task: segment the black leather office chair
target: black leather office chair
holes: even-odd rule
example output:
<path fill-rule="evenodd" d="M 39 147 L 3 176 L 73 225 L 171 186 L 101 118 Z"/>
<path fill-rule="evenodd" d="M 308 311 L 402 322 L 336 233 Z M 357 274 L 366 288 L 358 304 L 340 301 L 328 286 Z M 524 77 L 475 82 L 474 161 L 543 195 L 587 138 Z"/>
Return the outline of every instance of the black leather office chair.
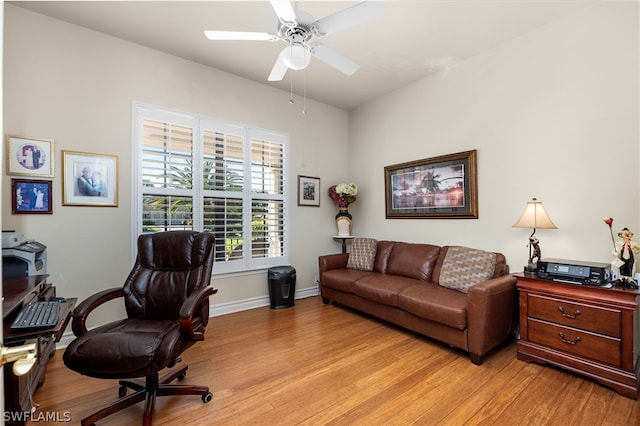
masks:
<path fill-rule="evenodd" d="M 172 371 L 159 378 L 160 371 L 180 361 L 179 355 L 194 343 L 204 339 L 204 330 L 208 322 L 209 304 L 208 297 L 218 291 L 209 286 L 214 252 L 214 238 L 212 234 L 189 231 L 172 231 L 139 236 L 137 241 L 138 249 L 137 260 L 123 287 L 105 290 L 90 297 L 77 306 L 72 315 L 72 329 L 77 338 L 65 349 L 63 360 L 67 367 L 84 375 L 108 379 L 120 379 L 119 400 L 82 420 L 82 425 L 88 425 L 145 399 L 143 425 L 151 425 L 156 396 L 175 395 L 201 395 L 203 402 L 209 402 L 213 396 L 205 386 L 169 384 L 174 380 L 185 378 L 187 365 Z M 86 319 L 97 306 L 119 297 L 123 297 L 127 314 L 126 318 L 87 330 Z M 127 388 L 134 389 L 133 393 L 127 395 Z M 146 380 L 123 380 L 143 377 Z"/>

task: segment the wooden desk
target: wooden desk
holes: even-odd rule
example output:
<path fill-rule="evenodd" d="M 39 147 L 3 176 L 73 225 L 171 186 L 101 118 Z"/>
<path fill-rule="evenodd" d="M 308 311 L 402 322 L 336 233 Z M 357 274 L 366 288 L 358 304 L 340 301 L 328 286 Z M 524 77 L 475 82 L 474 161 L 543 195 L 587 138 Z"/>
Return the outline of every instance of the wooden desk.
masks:
<path fill-rule="evenodd" d="M 3 298 L 2 302 L 3 308 L 3 321 L 16 310 L 20 308 L 24 300 L 30 293 L 42 291 L 41 284 L 45 283 L 49 275 L 39 275 L 35 276 L 22 277 L 3 279 Z"/>
<path fill-rule="evenodd" d="M 59 341 L 67 325 L 76 302 L 77 298 L 70 298 L 61 303 L 58 325 L 51 327 L 20 330 L 13 330 L 9 327 L 25 303 L 48 300 L 56 296 L 56 290 L 54 286 L 47 282 L 48 275 L 33 276 L 3 279 L 3 329 L 5 346 L 15 346 L 34 341 L 38 350 L 36 363 L 30 372 L 23 376 L 15 376 L 11 368 L 12 364 L 7 364 L 8 368 L 4 368 L 5 387 L 4 391 L 5 401 L 5 411 L 10 412 L 22 412 L 31 410 L 31 398 L 37 387 L 43 384 L 48 360 L 53 354 L 55 350 L 55 343 Z M 21 421 L 9 421 L 9 425 L 20 425 L 25 423 Z"/>

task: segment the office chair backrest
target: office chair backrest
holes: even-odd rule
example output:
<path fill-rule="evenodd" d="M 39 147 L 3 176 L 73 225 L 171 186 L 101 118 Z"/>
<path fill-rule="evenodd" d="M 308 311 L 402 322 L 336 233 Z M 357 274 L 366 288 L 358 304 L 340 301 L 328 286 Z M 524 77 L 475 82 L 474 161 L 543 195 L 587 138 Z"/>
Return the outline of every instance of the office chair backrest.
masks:
<path fill-rule="evenodd" d="M 137 242 L 138 252 L 135 264 L 124 285 L 125 306 L 129 318 L 161 319 L 178 319 L 181 305 L 193 291 L 210 284 L 214 252 L 214 237 L 211 233 L 191 231 L 170 231 L 159 233 L 140 235 Z M 202 322 L 206 325 L 208 321 L 209 304 L 207 300 L 199 310 Z"/>

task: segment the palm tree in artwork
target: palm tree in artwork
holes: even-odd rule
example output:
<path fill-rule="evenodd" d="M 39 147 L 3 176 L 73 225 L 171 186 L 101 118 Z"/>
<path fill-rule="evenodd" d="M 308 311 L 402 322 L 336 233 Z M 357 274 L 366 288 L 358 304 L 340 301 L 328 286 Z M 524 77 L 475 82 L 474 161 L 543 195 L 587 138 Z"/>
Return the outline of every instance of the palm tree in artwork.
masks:
<path fill-rule="evenodd" d="M 422 187 L 426 189 L 427 192 L 431 193 L 435 193 L 439 191 L 439 187 L 441 183 L 439 174 L 434 174 L 434 171 L 427 171 L 427 172 L 422 181 Z"/>

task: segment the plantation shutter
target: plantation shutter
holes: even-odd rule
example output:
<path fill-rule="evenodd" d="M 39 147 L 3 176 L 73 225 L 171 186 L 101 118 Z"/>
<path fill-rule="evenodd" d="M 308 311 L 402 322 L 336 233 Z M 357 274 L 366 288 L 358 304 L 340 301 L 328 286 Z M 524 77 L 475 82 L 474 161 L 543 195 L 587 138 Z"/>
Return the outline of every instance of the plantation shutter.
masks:
<path fill-rule="evenodd" d="M 139 105 L 136 109 L 135 157 L 137 188 L 134 196 L 138 201 L 134 221 L 139 234 L 184 229 L 212 232 L 216 240 L 214 274 L 243 271 L 280 265 L 288 259 L 287 232 L 287 135 L 227 122 Z"/>

